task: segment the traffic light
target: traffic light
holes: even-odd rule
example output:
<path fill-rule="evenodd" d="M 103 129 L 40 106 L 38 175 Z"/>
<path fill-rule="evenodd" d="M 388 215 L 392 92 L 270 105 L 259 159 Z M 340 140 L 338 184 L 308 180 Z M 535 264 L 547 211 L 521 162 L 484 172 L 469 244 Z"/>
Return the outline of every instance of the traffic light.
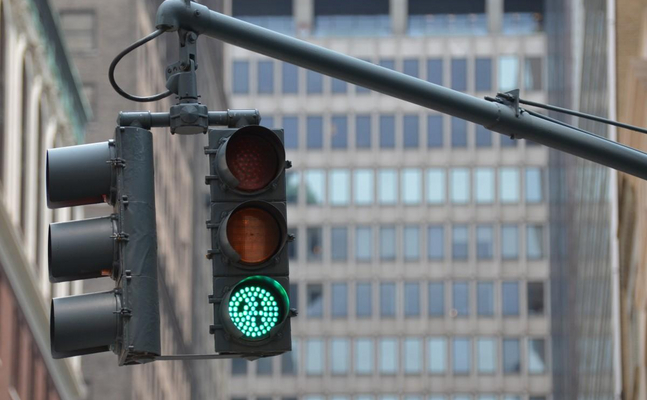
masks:
<path fill-rule="evenodd" d="M 257 125 L 250 125 L 237 129 L 218 129 L 209 131 L 209 145 L 206 150 L 210 163 L 210 173 L 206 181 L 210 185 L 211 219 L 206 223 L 211 230 L 212 250 L 208 253 L 212 261 L 214 294 L 210 299 L 214 305 L 214 323 L 211 330 L 215 337 L 215 351 L 221 354 L 239 354 L 249 359 L 280 354 L 291 350 L 290 319 L 294 312 L 289 305 L 289 265 L 286 245 L 290 238 L 287 231 L 285 170 L 289 165 L 285 158 L 282 130 L 273 130 Z"/>
<path fill-rule="evenodd" d="M 47 150 L 47 168 L 46 175 L 48 208 L 60 208 L 105 202 L 113 206 L 113 214 L 105 217 L 50 224 L 48 254 L 50 282 L 60 282 L 109 276 L 117 282 L 114 290 L 52 299 L 51 304 L 50 327 L 51 353 L 54 358 L 63 358 L 112 350 L 117 354 L 120 365 L 150 362 L 160 354 L 159 313 L 157 281 L 157 240 L 155 216 L 154 175 L 152 135 L 150 131 L 134 127 L 117 127 L 114 141 L 52 149 Z"/>

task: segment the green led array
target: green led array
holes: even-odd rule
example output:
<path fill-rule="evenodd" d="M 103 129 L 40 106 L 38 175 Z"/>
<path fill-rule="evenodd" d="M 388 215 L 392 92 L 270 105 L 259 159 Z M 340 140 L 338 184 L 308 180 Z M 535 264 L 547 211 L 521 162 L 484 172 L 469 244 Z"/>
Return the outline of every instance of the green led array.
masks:
<path fill-rule="evenodd" d="M 242 332 L 244 336 L 251 338 L 259 338 L 265 336 L 277 323 L 279 315 L 279 309 L 276 299 L 270 292 L 263 288 L 258 286 L 247 286 L 234 293 L 231 297 L 229 303 L 229 313 L 231 320 L 238 329 Z"/>

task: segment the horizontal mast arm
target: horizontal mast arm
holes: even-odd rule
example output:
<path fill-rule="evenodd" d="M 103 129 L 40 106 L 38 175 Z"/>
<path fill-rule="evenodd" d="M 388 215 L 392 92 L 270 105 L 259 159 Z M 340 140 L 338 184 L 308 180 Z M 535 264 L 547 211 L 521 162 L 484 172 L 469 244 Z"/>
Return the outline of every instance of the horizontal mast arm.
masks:
<path fill-rule="evenodd" d="M 517 113 L 514 108 L 508 105 L 481 99 L 352 57 L 218 13 L 196 3 L 183 0 L 165 0 L 160 7 L 157 16 L 157 27 L 172 30 L 182 29 L 206 35 L 243 48 L 345 81 L 393 97 L 481 125 L 493 131 L 515 138 L 527 139 L 642 178 L 647 180 L 647 154 L 596 135 L 536 117 L 524 112 Z"/>

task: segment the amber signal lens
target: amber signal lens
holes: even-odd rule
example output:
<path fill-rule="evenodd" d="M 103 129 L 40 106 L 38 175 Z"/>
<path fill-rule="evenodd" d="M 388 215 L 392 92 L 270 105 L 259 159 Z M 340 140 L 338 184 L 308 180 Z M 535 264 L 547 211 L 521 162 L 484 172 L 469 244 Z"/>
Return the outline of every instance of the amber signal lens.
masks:
<path fill-rule="evenodd" d="M 268 140 L 257 134 L 246 134 L 240 133 L 232 137 L 227 145 L 226 156 L 226 162 L 231 172 L 239 182 L 237 189 L 248 192 L 254 192 L 262 189 L 269 185 L 277 174 L 279 164 L 275 148 Z"/>
<path fill-rule="evenodd" d="M 281 232 L 278 224 L 275 218 L 268 212 L 260 208 L 248 207 L 234 211 L 227 223 L 227 237 L 232 248 L 240 255 L 242 263 L 253 265 L 263 263 L 273 256 L 279 248 L 281 237 Z"/>

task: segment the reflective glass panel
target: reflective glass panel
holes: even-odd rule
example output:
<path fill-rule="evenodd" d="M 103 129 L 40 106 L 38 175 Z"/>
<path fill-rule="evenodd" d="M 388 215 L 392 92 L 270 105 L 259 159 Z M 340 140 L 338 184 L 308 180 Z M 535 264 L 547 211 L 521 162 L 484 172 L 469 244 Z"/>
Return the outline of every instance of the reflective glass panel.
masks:
<path fill-rule="evenodd" d="M 321 94 L 323 91 L 323 77 L 320 73 L 309 70 L 306 70 L 306 89 L 308 94 Z"/>
<path fill-rule="evenodd" d="M 346 116 L 333 116 L 331 120 L 331 147 L 334 149 L 346 149 L 348 146 L 348 121 Z"/>
<path fill-rule="evenodd" d="M 309 284 L 306 286 L 307 292 L 307 314 L 308 318 L 321 318 L 323 315 L 323 286 L 320 284 Z"/>
<path fill-rule="evenodd" d="M 349 361 L 350 347 L 350 343 L 348 339 L 340 338 L 335 338 L 331 340 L 331 370 L 332 374 L 337 375 L 342 375 L 348 373 L 350 360 Z"/>
<path fill-rule="evenodd" d="M 388 115 L 381 115 L 379 119 L 380 129 L 380 148 L 395 148 L 395 117 Z"/>
<path fill-rule="evenodd" d="M 347 92 L 347 88 L 348 86 L 346 82 L 335 78 L 331 78 L 332 83 L 331 92 L 335 94 L 342 94 Z"/>
<path fill-rule="evenodd" d="M 462 91 L 467 91 L 467 59 L 451 59 L 451 88 L 455 90 Z"/>
<path fill-rule="evenodd" d="M 519 316 L 519 286 L 518 282 L 502 282 L 502 311 L 504 316 Z"/>
<path fill-rule="evenodd" d="M 372 169 L 355 169 L 354 174 L 353 188 L 354 194 L 354 203 L 357 205 L 368 205 L 373 204 L 374 198 L 374 173 Z"/>
<path fill-rule="evenodd" d="M 521 372 L 520 347 L 518 339 L 503 339 L 503 369 L 504 373 L 509 374 L 517 374 Z"/>
<path fill-rule="evenodd" d="M 285 353 L 281 355 L 281 373 L 284 375 L 295 375 L 298 373 L 299 349 L 299 343 L 298 338 L 292 338 L 292 351 Z"/>
<path fill-rule="evenodd" d="M 477 341 L 477 367 L 479 373 L 486 373 L 488 374 L 496 372 L 497 359 L 496 344 L 496 340 L 492 338 L 479 338 Z"/>
<path fill-rule="evenodd" d="M 381 169 L 378 173 L 378 199 L 381 204 L 395 204 L 397 201 L 398 188 L 397 187 L 397 174 L 396 170 L 392 169 Z"/>
<path fill-rule="evenodd" d="M 444 282 L 430 282 L 428 285 L 428 310 L 429 316 L 436 317 L 443 316 L 444 314 Z"/>
<path fill-rule="evenodd" d="M 455 280 L 452 285 L 452 304 L 457 316 L 469 316 L 469 283 L 460 281 L 456 282 Z"/>
<path fill-rule="evenodd" d="M 403 72 L 408 75 L 418 78 L 419 76 L 419 61 L 416 59 L 405 59 L 403 62 Z"/>
<path fill-rule="evenodd" d="M 544 297 L 544 282 L 527 282 L 527 298 L 528 314 L 531 316 L 543 315 L 544 313 L 545 302 Z"/>
<path fill-rule="evenodd" d="M 440 337 L 432 337 L 427 340 L 428 364 L 428 372 L 435 374 L 440 374 L 445 373 L 447 366 L 447 339 Z"/>
<path fill-rule="evenodd" d="M 405 260 L 412 261 L 418 260 L 420 256 L 420 232 L 419 227 L 415 226 L 405 226 L 403 231 L 404 235 L 403 240 L 403 244 L 404 254 Z"/>
<path fill-rule="evenodd" d="M 417 148 L 419 145 L 419 117 L 416 115 L 405 115 L 403 118 L 403 128 L 404 148 Z"/>
<path fill-rule="evenodd" d="M 453 338 L 453 354 L 452 358 L 453 364 L 453 372 L 456 374 L 469 374 L 471 368 L 470 339 L 466 338 Z"/>
<path fill-rule="evenodd" d="M 358 227 L 356 230 L 356 236 L 355 240 L 356 248 L 355 250 L 356 260 L 361 261 L 370 261 L 372 257 L 372 231 L 371 227 Z"/>
<path fill-rule="evenodd" d="M 409 205 L 420 204 L 422 200 L 422 172 L 420 169 L 412 168 L 406 168 L 402 170 L 402 199 L 403 203 Z"/>
<path fill-rule="evenodd" d="M 373 340 L 368 338 L 361 338 L 355 340 L 355 372 L 358 374 L 371 374 L 374 368 L 373 347 Z"/>
<path fill-rule="evenodd" d="M 380 283 L 380 312 L 382 317 L 391 317 L 395 316 L 396 306 L 396 287 L 395 283 Z"/>
<path fill-rule="evenodd" d="M 294 94 L 298 93 L 298 85 L 299 71 L 298 67 L 292 64 L 286 63 L 282 63 L 282 92 L 285 94 Z"/>
<path fill-rule="evenodd" d="M 543 201 L 542 190 L 542 177 L 541 168 L 530 167 L 525 169 L 525 196 L 526 202 L 531 203 L 537 203 Z"/>
<path fill-rule="evenodd" d="M 453 203 L 465 204 L 469 202 L 470 196 L 469 169 L 465 168 L 456 168 L 451 170 L 450 175 L 451 184 L 450 191 L 451 199 Z"/>
<path fill-rule="evenodd" d="M 516 168 L 507 167 L 499 169 L 499 186 L 500 187 L 499 196 L 500 201 L 504 203 L 514 203 L 519 202 L 519 170 Z"/>
<path fill-rule="evenodd" d="M 499 91 L 507 91 L 512 90 L 518 88 L 519 65 L 519 61 L 517 56 L 500 56 L 498 66 L 498 77 Z"/>
<path fill-rule="evenodd" d="M 501 228 L 501 254 L 503 259 L 518 259 L 518 226 L 514 225 L 504 224 Z"/>
<path fill-rule="evenodd" d="M 475 91 L 491 91 L 492 87 L 492 60 L 489 58 L 475 58 Z"/>
<path fill-rule="evenodd" d="M 492 316 L 494 313 L 494 284 L 491 282 L 477 282 L 477 312 L 479 316 Z"/>
<path fill-rule="evenodd" d="M 406 338 L 404 341 L 404 350 L 403 348 L 404 356 L 404 370 L 405 374 L 419 374 L 422 369 L 422 339 L 418 338 Z"/>
<path fill-rule="evenodd" d="M 443 119 L 442 115 L 429 115 L 427 118 L 427 146 L 430 148 L 439 148 L 443 147 Z"/>
<path fill-rule="evenodd" d="M 477 258 L 482 260 L 493 259 L 493 252 L 494 230 L 492 225 L 477 225 L 476 231 L 477 247 Z"/>
<path fill-rule="evenodd" d="M 332 292 L 331 299 L 332 303 L 331 306 L 331 313 L 333 317 L 346 317 L 348 312 L 348 289 L 346 283 L 333 283 L 331 288 Z"/>
<path fill-rule="evenodd" d="M 452 256 L 454 260 L 467 260 L 469 255 L 469 233 L 467 225 L 456 225 L 452 227 Z"/>
<path fill-rule="evenodd" d="M 269 94 L 274 93 L 274 61 L 259 61 L 257 65 L 258 79 L 257 81 L 258 85 L 258 94 Z"/>
<path fill-rule="evenodd" d="M 481 204 L 494 202 L 495 181 L 494 176 L 494 168 L 476 168 L 475 171 L 474 181 L 476 202 Z"/>
<path fill-rule="evenodd" d="M 427 81 L 439 85 L 443 85 L 443 59 L 427 59 Z"/>
<path fill-rule="evenodd" d="M 541 374 L 546 372 L 546 362 L 545 339 L 528 339 L 528 372 L 532 374 Z"/>
<path fill-rule="evenodd" d="M 404 308 L 405 316 L 420 316 L 420 287 L 419 283 L 415 282 L 406 282 L 404 286 L 405 293 L 404 302 Z"/>
<path fill-rule="evenodd" d="M 299 171 L 287 171 L 286 174 L 286 200 L 288 204 L 294 204 L 298 203 L 298 198 L 300 182 L 300 175 Z"/>
<path fill-rule="evenodd" d="M 480 125 L 476 125 L 476 147 L 492 147 L 492 132 L 486 128 Z"/>
<path fill-rule="evenodd" d="M 372 299 L 371 282 L 358 282 L 356 285 L 356 316 L 359 318 L 368 317 L 372 317 Z"/>
<path fill-rule="evenodd" d="M 307 119 L 307 147 L 310 149 L 321 149 L 323 145 L 323 118 L 319 116 L 308 116 Z"/>
<path fill-rule="evenodd" d="M 540 259 L 544 257 L 544 249 L 543 226 L 539 225 L 527 225 L 526 234 L 526 238 L 527 258 L 531 260 Z"/>
<path fill-rule="evenodd" d="M 299 137 L 298 117 L 294 116 L 284 116 L 282 122 L 284 133 L 284 141 L 286 149 L 297 149 L 299 144 Z"/>
<path fill-rule="evenodd" d="M 329 182 L 330 204 L 335 206 L 348 205 L 350 201 L 350 172 L 346 169 L 331 169 L 329 175 Z"/>
<path fill-rule="evenodd" d="M 233 61 L 233 77 L 232 81 L 233 87 L 232 86 L 233 93 L 238 94 L 249 94 L 249 77 L 250 73 L 248 61 Z"/>
<path fill-rule="evenodd" d="M 324 344 L 323 340 L 319 339 L 307 339 L 305 345 L 306 343 L 306 355 L 305 370 L 308 375 L 320 375 L 323 373 L 324 365 Z"/>
<path fill-rule="evenodd" d="M 348 236 L 346 227 L 335 227 L 331 229 L 331 257 L 333 261 L 344 261 L 347 259 L 348 245 Z"/>
<path fill-rule="evenodd" d="M 304 177 L 305 181 L 306 199 L 308 204 L 314 205 L 323 204 L 325 196 L 325 174 L 324 170 L 316 169 L 306 170 Z"/>
<path fill-rule="evenodd" d="M 426 183 L 427 189 L 427 202 L 431 204 L 440 204 L 444 203 L 445 199 L 445 173 L 444 169 L 438 168 L 431 168 L 426 171 L 427 177 Z"/>
<path fill-rule="evenodd" d="M 322 227 L 308 227 L 307 230 L 307 259 L 310 261 L 321 261 L 322 257 Z"/>
<path fill-rule="evenodd" d="M 355 120 L 356 124 L 356 148 L 361 149 L 371 148 L 371 119 L 370 115 L 358 115 Z"/>
<path fill-rule="evenodd" d="M 543 89 L 542 59 L 538 57 L 529 57 L 525 59 L 524 80 L 524 86 L 526 90 L 531 91 L 538 91 Z"/>
<path fill-rule="evenodd" d="M 396 231 L 395 227 L 389 226 L 381 226 L 380 229 L 380 259 L 385 261 L 394 260 L 396 257 Z"/>
<path fill-rule="evenodd" d="M 451 117 L 451 141 L 452 147 L 467 147 L 467 123 L 465 120 L 455 117 Z"/>
<path fill-rule="evenodd" d="M 397 373 L 398 361 L 398 343 L 397 339 L 393 338 L 381 338 L 379 342 L 380 350 L 379 370 L 381 374 L 387 374 L 392 375 Z"/>
<path fill-rule="evenodd" d="M 428 259 L 433 260 L 440 260 L 444 258 L 444 230 L 443 226 L 430 226 L 428 229 L 427 241 L 427 245 Z"/>

